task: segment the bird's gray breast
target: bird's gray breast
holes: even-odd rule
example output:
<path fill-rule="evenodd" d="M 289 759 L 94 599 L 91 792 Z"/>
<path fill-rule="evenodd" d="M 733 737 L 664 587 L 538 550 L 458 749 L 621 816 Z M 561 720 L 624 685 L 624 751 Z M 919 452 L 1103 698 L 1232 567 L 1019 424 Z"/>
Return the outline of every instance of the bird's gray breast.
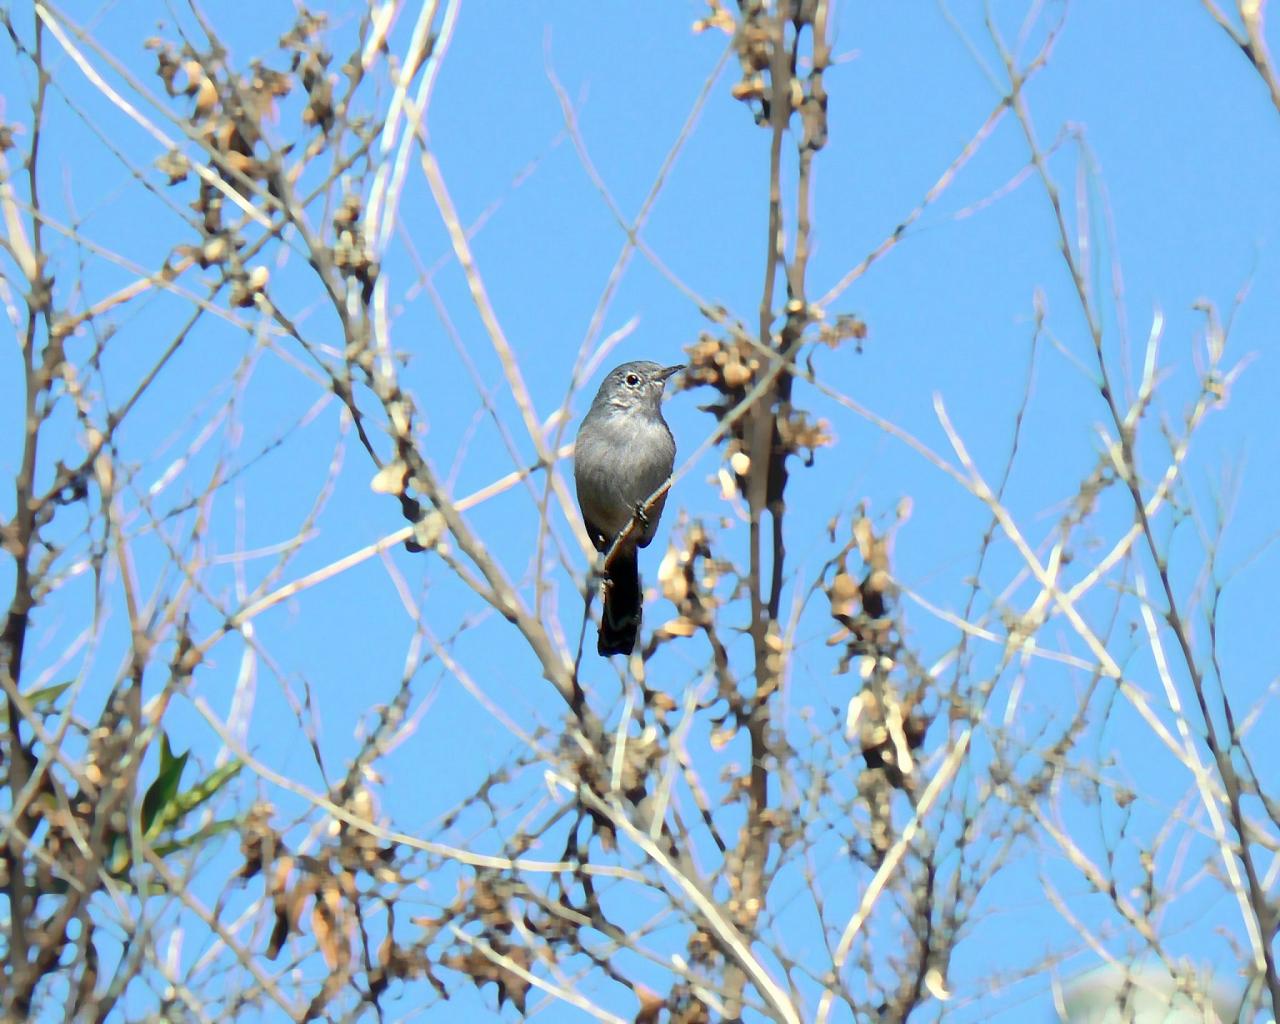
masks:
<path fill-rule="evenodd" d="M 627 526 L 636 507 L 647 500 L 669 477 L 674 465 L 675 445 L 669 430 L 659 414 L 647 408 L 621 409 L 593 408 L 584 420 L 577 437 L 575 455 L 575 475 L 579 499 L 585 518 L 609 535 L 615 535 Z M 665 500 L 665 495 L 648 511 L 648 525 L 639 542 L 646 545 L 655 531 Z"/>

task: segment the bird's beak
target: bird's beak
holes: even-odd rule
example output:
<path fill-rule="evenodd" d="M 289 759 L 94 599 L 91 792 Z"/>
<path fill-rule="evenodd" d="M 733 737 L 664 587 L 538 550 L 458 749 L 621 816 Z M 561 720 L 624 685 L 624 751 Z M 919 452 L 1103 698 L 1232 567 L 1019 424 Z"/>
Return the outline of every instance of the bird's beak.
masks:
<path fill-rule="evenodd" d="M 669 366 L 662 369 L 657 375 L 660 380 L 664 382 L 678 372 L 686 368 L 684 364 Z"/>

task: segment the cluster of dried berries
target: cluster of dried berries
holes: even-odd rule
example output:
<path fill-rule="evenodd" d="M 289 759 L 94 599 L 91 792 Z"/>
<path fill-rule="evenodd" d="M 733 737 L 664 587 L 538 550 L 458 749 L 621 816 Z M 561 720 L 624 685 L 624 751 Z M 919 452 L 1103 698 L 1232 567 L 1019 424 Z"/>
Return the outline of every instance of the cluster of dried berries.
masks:
<path fill-rule="evenodd" d="M 823 83 L 823 74 L 829 63 L 825 29 L 826 5 L 812 0 L 794 0 L 788 5 L 770 5 L 761 0 L 738 0 L 739 16 L 735 17 L 719 0 L 708 0 L 709 14 L 693 24 L 694 32 L 717 29 L 732 37 L 741 69 L 741 76 L 731 89 L 734 98 L 751 105 L 756 123 L 765 126 L 771 125 L 774 99 L 773 62 L 779 54 L 778 33 L 790 25 L 796 45 L 784 45 L 781 52 L 786 77 L 783 82 L 790 112 L 799 112 L 803 128 L 802 149 L 813 153 L 825 146 L 828 137 L 827 118 L 828 96 Z M 809 72 L 802 80 L 794 63 L 799 39 L 806 26 L 811 31 L 813 43 Z M 782 20 L 775 17 L 782 6 Z"/>
<path fill-rule="evenodd" d="M 254 60 L 247 75 L 231 69 L 216 42 L 201 52 L 186 41 L 180 47 L 162 38 L 149 38 L 144 45 L 156 54 L 156 72 L 170 98 L 186 97 L 192 101 L 189 136 L 208 158 L 208 171 L 201 170 L 198 196 L 192 204 L 205 239 L 199 246 L 179 246 L 176 255 L 203 268 L 222 267 L 230 286 L 229 302 L 236 307 L 253 307 L 264 293 L 270 276 L 266 266 L 245 267 L 241 260 L 247 244 L 234 218 L 225 216 L 229 197 L 238 204 L 240 213 L 274 220 L 291 199 L 289 192 L 312 159 L 327 147 L 329 134 L 344 112 L 335 95 L 336 78 L 328 69 L 331 59 L 319 39 L 326 19 L 303 10 L 293 28 L 279 42 L 289 59 L 289 71 L 278 71 Z M 299 115 L 304 124 L 318 126 L 322 133 L 311 142 L 302 158 L 286 168 L 285 160 L 294 149 L 293 143 L 273 144 L 267 127 L 280 119 L 279 101 L 288 96 L 298 83 L 306 97 Z M 175 148 L 158 158 L 155 164 L 173 186 L 185 181 L 192 171 L 191 157 Z M 374 276 L 366 267 L 365 278 Z"/>
<path fill-rule="evenodd" d="M 682 387 L 706 386 L 714 389 L 721 397 L 701 407 L 723 421 L 740 410 L 768 367 L 770 357 L 749 340 L 744 330 L 732 329 L 724 337 L 703 332 L 694 344 L 686 348 L 687 368 L 682 377 Z M 815 450 L 835 443 L 829 424 L 825 419 L 811 421 L 807 412 L 794 407 L 789 400 L 779 400 L 774 419 L 773 454 L 800 455 L 807 466 L 812 464 Z M 751 469 L 751 459 L 746 433 L 746 416 L 738 416 L 729 428 L 725 450 L 726 459 L 737 487 L 743 490 Z M 728 498 L 727 474 L 722 480 Z"/>
<path fill-rule="evenodd" d="M 658 583 L 664 597 L 675 606 L 678 616 L 660 627 L 658 632 L 666 636 L 688 637 L 714 623 L 716 614 L 724 599 L 715 592 L 720 581 L 733 573 L 731 564 L 713 557 L 707 532 L 701 522 L 693 521 L 682 530 L 673 532 L 670 545 L 658 568 Z"/>
<path fill-rule="evenodd" d="M 869 517 L 859 513 L 852 521 L 849 542 L 826 566 L 832 577 L 822 585 L 839 628 L 828 640 L 829 645 L 844 644 L 836 672 L 848 673 L 855 664 L 862 687 L 849 700 L 846 734 L 860 748 L 865 766 L 858 779 L 858 790 L 870 817 L 869 841 L 875 858 L 884 857 L 895 837 L 892 819 L 894 790 L 914 793 L 916 785 L 915 753 L 923 746 L 931 719 L 922 706 L 931 681 L 907 650 L 892 608 L 897 593 L 889 567 L 893 528 L 878 535 Z M 911 505 L 905 500 L 897 510 L 895 529 L 908 519 Z"/>

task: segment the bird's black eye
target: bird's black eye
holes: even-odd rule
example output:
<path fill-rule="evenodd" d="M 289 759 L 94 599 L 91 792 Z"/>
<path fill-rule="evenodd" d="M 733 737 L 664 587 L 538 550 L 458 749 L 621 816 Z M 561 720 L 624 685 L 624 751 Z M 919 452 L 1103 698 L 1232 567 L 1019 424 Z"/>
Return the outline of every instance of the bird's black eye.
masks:
<path fill-rule="evenodd" d="M 628 373 L 625 378 L 625 382 L 628 386 L 635 387 L 639 386 L 640 382 L 640 377 L 634 373 Z"/>

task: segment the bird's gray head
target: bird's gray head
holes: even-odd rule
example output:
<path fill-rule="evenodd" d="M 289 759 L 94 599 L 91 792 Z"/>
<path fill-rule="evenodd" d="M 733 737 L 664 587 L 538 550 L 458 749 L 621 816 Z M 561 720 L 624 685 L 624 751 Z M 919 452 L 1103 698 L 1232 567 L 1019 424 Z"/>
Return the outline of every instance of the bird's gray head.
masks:
<path fill-rule="evenodd" d="M 649 361 L 633 361 L 619 365 L 606 376 L 593 402 L 593 407 L 610 407 L 620 410 L 631 410 L 644 407 L 659 409 L 665 383 L 672 375 L 683 369 L 683 365 L 665 366 Z"/>

